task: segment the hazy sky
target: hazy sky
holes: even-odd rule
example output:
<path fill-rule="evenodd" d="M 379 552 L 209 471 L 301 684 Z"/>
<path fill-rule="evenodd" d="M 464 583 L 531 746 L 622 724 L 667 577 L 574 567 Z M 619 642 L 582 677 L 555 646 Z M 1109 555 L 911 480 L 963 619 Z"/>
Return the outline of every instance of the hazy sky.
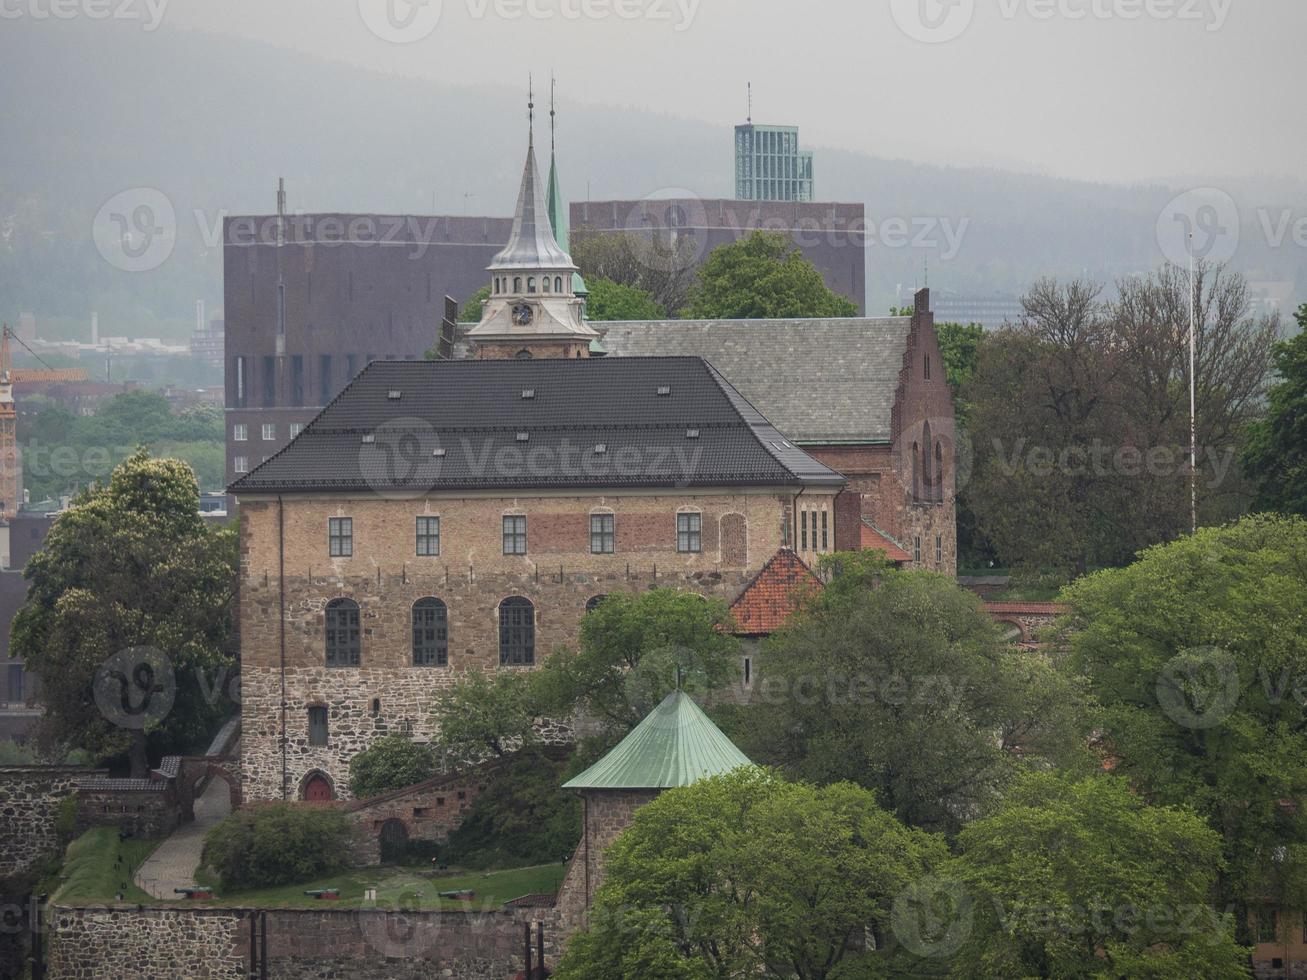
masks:
<path fill-rule="evenodd" d="M 984 164 L 1091 180 L 1130 181 L 1193 174 L 1216 176 L 1299 175 L 1307 158 L 1307 127 L 1302 126 L 1307 5 L 1303 0 L 416 0 L 133 0 L 165 4 L 163 23 L 256 38 L 375 68 L 468 85 L 525 86 L 528 71 L 540 78 L 555 69 L 564 99 L 640 108 L 728 125 L 744 121 L 747 80 L 754 82 L 755 120 L 800 125 L 804 143 L 937 162 Z"/>

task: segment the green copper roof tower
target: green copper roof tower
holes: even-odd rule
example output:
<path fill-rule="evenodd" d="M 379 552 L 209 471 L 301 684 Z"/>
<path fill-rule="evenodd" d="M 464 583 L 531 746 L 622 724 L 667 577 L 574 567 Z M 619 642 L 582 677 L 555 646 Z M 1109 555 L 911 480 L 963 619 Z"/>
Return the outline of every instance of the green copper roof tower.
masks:
<path fill-rule="evenodd" d="M 551 77 L 551 99 L 550 116 L 551 138 L 551 163 L 547 191 L 547 209 L 555 239 L 564 251 L 569 251 L 569 234 L 567 209 L 561 194 L 556 156 L 556 125 L 555 80 Z M 582 275 L 578 272 L 573 274 L 573 293 L 584 300 L 588 294 Z"/>
<path fill-rule="evenodd" d="M 680 689 L 670 694 L 603 759 L 564 785 L 565 789 L 602 790 L 665 789 L 690 785 L 702 779 L 732 771 L 753 764 L 713 723 L 691 698 Z"/>

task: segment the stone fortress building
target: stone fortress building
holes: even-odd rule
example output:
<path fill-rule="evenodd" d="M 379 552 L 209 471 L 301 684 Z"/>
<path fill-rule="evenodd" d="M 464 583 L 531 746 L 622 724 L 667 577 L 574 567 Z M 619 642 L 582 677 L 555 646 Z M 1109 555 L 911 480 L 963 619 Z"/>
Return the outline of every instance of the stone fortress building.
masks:
<path fill-rule="evenodd" d="M 231 485 L 241 504 L 242 776 L 245 800 L 346 798 L 349 760 L 379 736 L 397 731 L 430 738 L 437 692 L 472 672 L 529 669 L 575 638 L 586 610 L 609 593 L 675 586 L 735 602 L 779 553 L 811 566 L 825 553 L 870 547 L 913 567 L 955 572 L 953 411 L 924 290 L 913 316 L 876 319 L 635 323 L 587 322 L 578 271 L 556 235 L 532 139 L 508 243 L 488 264 L 491 291 L 479 323 L 461 331 L 452 361 L 376 360 L 363 369 L 286 447 Z"/>

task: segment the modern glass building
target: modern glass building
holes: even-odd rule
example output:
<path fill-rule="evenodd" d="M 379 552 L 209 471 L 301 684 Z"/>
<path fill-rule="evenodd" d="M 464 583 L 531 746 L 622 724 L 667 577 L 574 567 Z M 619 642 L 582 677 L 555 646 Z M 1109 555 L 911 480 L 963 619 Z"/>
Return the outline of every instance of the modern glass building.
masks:
<path fill-rule="evenodd" d="M 811 151 L 799 150 L 798 127 L 766 126 L 749 123 L 735 128 L 736 198 L 742 200 L 810 202 L 814 200 L 813 159 Z"/>

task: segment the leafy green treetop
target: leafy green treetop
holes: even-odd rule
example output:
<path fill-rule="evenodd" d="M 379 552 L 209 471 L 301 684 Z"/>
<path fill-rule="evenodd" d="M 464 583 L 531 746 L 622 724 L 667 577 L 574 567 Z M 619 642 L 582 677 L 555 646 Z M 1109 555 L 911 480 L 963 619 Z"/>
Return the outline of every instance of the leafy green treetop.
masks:
<path fill-rule="evenodd" d="M 691 289 L 685 317 L 697 319 L 851 317 L 857 315 L 857 307 L 852 301 L 831 291 L 816 268 L 784 234 L 758 231 L 737 242 L 714 249 L 700 269 L 698 283 Z"/>
<path fill-rule="evenodd" d="M 663 320 L 667 318 L 667 310 L 655 301 L 649 292 L 634 286 L 618 283 L 603 277 L 597 277 L 587 282 L 589 293 L 586 306 L 586 318 L 593 321 Z"/>
<path fill-rule="evenodd" d="M 1307 303 L 1296 314 L 1300 331 L 1295 338 L 1276 345 L 1273 356 L 1279 380 L 1270 390 L 1266 416 L 1251 424 L 1243 458 L 1244 471 L 1248 477 L 1257 482 L 1258 490 L 1255 504 L 1258 508 L 1307 516 Z"/>
<path fill-rule="evenodd" d="M 12 648 L 41 678 L 46 711 L 38 733 L 48 744 L 84 748 L 99 760 L 128 753 L 134 777 L 147 775 L 149 744 L 158 752 L 183 752 L 203 743 L 228 706 L 223 694 L 232 668 L 232 606 L 237 577 L 236 528 L 213 528 L 198 515 L 198 488 L 191 468 L 176 460 L 154 459 L 141 449 L 115 469 L 107 485 L 86 490 L 54 524 L 42 548 L 27 564 L 28 599 L 14 619 Z"/>
<path fill-rule="evenodd" d="M 666 792 L 636 812 L 632 825 L 609 849 L 606 876 L 590 914 L 588 929 L 572 937 L 556 975 L 561 979 L 725 978 L 743 976 L 823 978 L 881 975 L 867 972 L 875 956 L 850 952 L 850 940 L 870 930 L 879 937 L 886 932 L 895 895 L 945 858 L 941 840 L 904 827 L 878 806 L 870 793 L 846 783 L 823 787 L 788 783 L 763 770 L 747 768 Z"/>
<path fill-rule="evenodd" d="M 413 741 L 404 734 L 392 733 L 374 741 L 370 746 L 352 757 L 349 763 L 351 793 L 357 798 L 367 798 L 422 782 L 436 775 L 437 769 L 436 759 L 430 747 Z"/>

